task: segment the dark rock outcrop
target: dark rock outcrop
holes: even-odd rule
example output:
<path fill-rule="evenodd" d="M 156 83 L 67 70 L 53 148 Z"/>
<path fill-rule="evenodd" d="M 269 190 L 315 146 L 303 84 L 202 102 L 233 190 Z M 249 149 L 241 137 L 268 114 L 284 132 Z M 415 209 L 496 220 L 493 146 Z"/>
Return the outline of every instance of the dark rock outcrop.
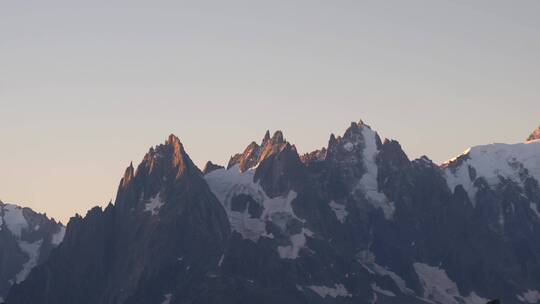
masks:
<path fill-rule="evenodd" d="M 321 148 L 321 149 L 313 151 L 309 153 L 303 154 L 300 158 L 302 162 L 308 165 L 312 163 L 317 162 L 324 161 L 326 157 L 326 152 L 327 152 L 325 147 Z"/>
<path fill-rule="evenodd" d="M 209 173 L 215 170 L 221 169 L 225 168 L 223 166 L 215 164 L 210 161 L 208 161 L 205 165 L 204 169 L 203 169 L 202 173 L 205 174 Z"/>

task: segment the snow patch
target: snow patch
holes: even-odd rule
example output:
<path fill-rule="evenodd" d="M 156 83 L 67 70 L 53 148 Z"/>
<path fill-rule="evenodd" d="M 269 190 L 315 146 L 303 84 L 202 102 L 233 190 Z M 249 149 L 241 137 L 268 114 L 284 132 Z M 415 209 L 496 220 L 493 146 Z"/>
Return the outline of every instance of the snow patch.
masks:
<path fill-rule="evenodd" d="M 266 235 L 266 223 L 260 219 L 251 217 L 248 211 L 240 212 L 230 210 L 226 210 L 229 218 L 229 221 L 233 230 L 241 234 L 243 238 L 251 240 L 255 242 L 262 236 Z"/>
<path fill-rule="evenodd" d="M 470 295 L 463 298 L 466 304 L 484 304 L 489 302 L 489 300 L 481 297 L 476 294 L 475 292 L 471 292 L 471 294 Z"/>
<path fill-rule="evenodd" d="M 441 303 L 456 303 L 455 298 L 459 296 L 459 292 L 456 284 L 448 278 L 446 271 L 437 267 L 433 267 L 423 263 L 414 263 L 413 265 L 415 270 L 418 275 L 420 281 L 424 288 L 424 297 Z"/>
<path fill-rule="evenodd" d="M 296 259 L 299 255 L 300 250 L 305 246 L 307 240 L 306 236 L 310 237 L 313 236 L 313 232 L 305 228 L 302 228 L 302 231 L 298 234 L 293 235 L 290 237 L 291 245 L 285 246 L 280 246 L 277 248 L 279 256 L 283 259 Z"/>
<path fill-rule="evenodd" d="M 373 283 L 372 285 L 371 283 L 372 290 L 376 292 L 384 295 L 390 297 L 394 297 L 396 296 L 393 292 L 380 288 L 377 284 Z"/>
<path fill-rule="evenodd" d="M 24 241 L 19 241 L 18 244 L 20 248 L 28 257 L 28 261 L 22 266 L 22 270 L 16 275 L 15 279 L 16 283 L 19 283 L 26 279 L 32 268 L 36 266 L 39 256 L 39 254 L 43 239 L 35 242 L 31 243 Z"/>
<path fill-rule="evenodd" d="M 538 205 L 535 203 L 531 202 L 529 206 L 530 206 L 531 210 L 533 210 L 534 213 L 539 217 L 540 217 L 540 211 L 538 209 Z"/>
<path fill-rule="evenodd" d="M 170 292 L 169 294 L 165 294 L 164 297 L 164 302 L 163 300 L 162 304 L 170 304 L 170 303 L 172 299 L 172 295 Z"/>
<path fill-rule="evenodd" d="M 218 263 L 218 267 L 221 267 L 224 260 L 224 255 L 221 255 L 220 259 Z"/>
<path fill-rule="evenodd" d="M 357 254 L 357 259 L 368 272 L 382 276 L 387 276 L 391 278 L 394 282 L 400 291 L 405 294 L 414 294 L 414 291 L 410 289 L 406 286 L 406 283 L 400 276 L 384 267 L 376 263 L 375 262 L 375 256 L 372 252 L 368 250 L 364 250 Z"/>
<path fill-rule="evenodd" d="M 467 297 L 462 297 L 459 292 L 457 285 L 447 275 L 446 271 L 438 267 L 434 267 L 423 263 L 414 263 L 413 266 L 424 289 L 423 297 L 429 300 L 444 304 L 460 304 L 464 303 L 469 304 L 484 304 L 488 302 L 488 300 L 481 297 L 473 292 Z"/>
<path fill-rule="evenodd" d="M 65 235 L 66 231 L 66 227 L 62 226 L 61 226 L 59 231 L 57 233 L 53 234 L 51 239 L 51 243 L 56 246 L 60 244 L 62 241 Z"/>
<path fill-rule="evenodd" d="M 372 304 L 376 304 L 378 300 L 378 295 L 377 293 L 373 291 L 372 293 L 373 297 L 371 302 L 369 303 Z"/>
<path fill-rule="evenodd" d="M 322 286 L 316 286 L 312 285 L 307 287 L 310 289 L 321 297 L 324 298 L 328 296 L 335 298 L 340 297 L 352 297 L 352 296 L 342 284 L 335 284 L 334 287 Z"/>
<path fill-rule="evenodd" d="M 37 224 L 31 228 L 24 215 L 23 208 L 13 204 L 0 204 L 0 231 L 4 226 L 11 233 L 17 242 L 17 244 L 20 249 L 27 257 L 26 263 L 22 264 L 20 271 L 9 281 L 12 283 L 19 283 L 26 279 L 32 268 L 36 266 L 40 255 L 41 247 L 43 243 L 43 239 L 33 242 L 23 241 L 22 239 L 24 230 L 30 233 L 39 230 L 40 226 Z M 65 227 L 61 226 L 59 232 L 51 236 L 51 243 L 55 246 L 61 242 L 65 233 Z"/>
<path fill-rule="evenodd" d="M 372 266 L 373 271 L 377 274 L 383 276 L 389 276 L 400 290 L 402 292 L 406 294 L 413 294 L 414 292 L 406 286 L 406 282 L 398 275 L 395 273 L 376 263 L 373 263 Z"/>
<path fill-rule="evenodd" d="M 287 195 L 271 198 L 267 195 L 260 184 L 254 182 L 255 169 L 250 169 L 244 172 L 239 171 L 239 165 L 236 165 L 229 169 L 220 169 L 212 171 L 204 176 L 211 190 L 223 206 L 227 213 L 232 229 L 240 234 L 243 238 L 256 242 L 262 237 L 273 238 L 273 235 L 266 232 L 266 222 L 272 222 L 283 230 L 285 230 L 288 222 L 293 218 L 302 222 L 306 222 L 295 215 L 292 206 L 292 202 L 297 198 L 297 193 L 291 190 Z M 292 259 L 297 258 L 300 250 L 306 243 L 306 236 L 310 236 L 314 234 L 307 229 L 303 228 L 299 234 L 291 235 L 290 238 L 291 245 L 277 247 L 278 253 L 282 258 Z M 241 194 L 248 195 L 262 208 L 262 213 L 260 217 L 254 217 L 249 213 L 247 209 L 242 211 L 233 211 L 231 206 L 233 197 Z"/>
<path fill-rule="evenodd" d="M 267 218 L 275 214 L 281 213 L 286 214 L 290 214 L 295 218 L 302 221 L 302 220 L 295 216 L 292 207 L 292 202 L 297 196 L 296 192 L 290 191 L 287 196 L 284 197 L 268 198 L 265 193 L 265 198 L 263 202 L 264 210 L 262 216 L 263 218 Z"/>
<path fill-rule="evenodd" d="M 253 218 L 246 210 L 243 212 L 233 211 L 231 208 L 231 201 L 234 196 L 241 194 L 245 194 L 250 196 L 258 203 L 263 202 L 268 198 L 260 186 L 253 182 L 255 170 L 248 170 L 242 173 L 239 169 L 239 165 L 236 165 L 229 169 L 221 169 L 215 170 L 205 175 L 204 177 L 209 185 L 211 190 L 223 206 L 227 213 L 231 227 L 235 231 L 241 234 L 244 239 L 248 239 L 256 242 L 262 236 L 266 234 L 266 223 L 260 218 Z"/>
<path fill-rule="evenodd" d="M 345 205 L 339 204 L 334 201 L 331 201 L 329 205 L 335 214 L 337 219 L 342 223 L 344 223 L 348 214 Z"/>
<path fill-rule="evenodd" d="M 351 152 L 354 148 L 354 144 L 350 142 L 347 142 L 343 144 L 343 147 L 346 151 Z"/>
<path fill-rule="evenodd" d="M 150 199 L 150 200 L 145 206 L 145 211 L 147 211 L 151 212 L 152 215 L 156 215 L 158 214 L 160 209 L 164 204 L 160 197 L 160 192 L 158 192 L 154 197 Z"/>
<path fill-rule="evenodd" d="M 394 203 L 389 201 L 385 194 L 378 191 L 378 183 L 377 179 L 378 175 L 377 158 L 378 152 L 376 137 L 377 136 L 376 132 L 365 126 L 362 127 L 362 135 L 364 139 L 365 146 L 363 152 L 364 166 L 366 171 L 358 183 L 357 187 L 364 192 L 369 203 L 373 205 L 374 207 L 382 209 L 385 218 L 389 220 L 393 219 L 393 216 L 395 209 Z"/>
<path fill-rule="evenodd" d="M 18 206 L 10 204 L 6 204 L 0 208 L 2 208 L 4 212 L 4 216 L 3 219 L 6 225 L 8 230 L 10 230 L 13 235 L 20 238 L 23 230 L 28 229 L 28 223 L 23 215 L 23 209 Z"/>
<path fill-rule="evenodd" d="M 520 295 L 517 295 L 517 297 L 519 301 L 532 304 L 540 302 L 540 292 L 536 290 L 527 290 L 527 291 Z"/>

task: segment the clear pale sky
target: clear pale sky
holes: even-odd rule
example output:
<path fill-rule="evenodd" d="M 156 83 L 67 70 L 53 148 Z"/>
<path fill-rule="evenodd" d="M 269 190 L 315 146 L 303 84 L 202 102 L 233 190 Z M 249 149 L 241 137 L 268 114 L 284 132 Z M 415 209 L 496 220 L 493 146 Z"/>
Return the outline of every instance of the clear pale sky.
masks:
<path fill-rule="evenodd" d="M 260 140 L 266 130 L 282 129 L 286 137 L 303 153 L 325 145 L 331 133 L 342 134 L 351 121 L 362 119 L 385 137 L 398 139 L 411 159 L 425 154 L 438 163 L 453 157 L 472 145 L 496 142 L 521 142 L 540 122 L 540 4 L 536 1 L 240 1 L 35 1 L 0 0 L 0 199 L 15 202 L 65 221 L 76 212 L 83 214 L 93 205 L 105 205 L 114 195 L 121 175 L 131 160 L 138 164 L 150 146 L 163 142 L 170 133 L 178 134 L 196 164 L 202 166 L 207 159 L 224 164 L 233 153 L 243 150 L 251 140 Z"/>

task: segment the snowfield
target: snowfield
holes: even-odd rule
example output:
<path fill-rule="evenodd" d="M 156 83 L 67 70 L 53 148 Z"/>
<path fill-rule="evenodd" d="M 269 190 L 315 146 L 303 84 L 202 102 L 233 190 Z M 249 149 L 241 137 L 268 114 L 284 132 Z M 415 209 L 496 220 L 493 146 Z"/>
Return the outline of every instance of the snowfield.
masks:
<path fill-rule="evenodd" d="M 529 176 L 533 177 L 540 182 L 540 140 L 534 140 L 529 142 L 514 144 L 492 144 L 472 147 L 459 156 L 446 162 L 442 165 L 445 169 L 445 174 L 448 186 L 453 192 L 457 185 L 462 185 L 469 195 L 470 199 L 474 201 L 476 192 L 476 188 L 469 172 L 469 167 L 474 169 L 477 177 L 483 177 L 492 188 L 501 182 L 501 178 L 506 178 L 511 180 L 522 186 L 525 178 Z M 463 159 L 461 163 L 456 166 L 458 159 Z"/>
<path fill-rule="evenodd" d="M 244 172 L 240 171 L 238 164 L 229 169 L 221 169 L 215 170 L 205 175 L 205 178 L 209 185 L 211 190 L 223 206 L 227 213 L 232 230 L 237 232 L 244 238 L 256 242 L 262 237 L 273 238 L 273 235 L 268 233 L 266 229 L 266 224 L 268 221 L 273 223 L 285 231 L 287 221 L 294 219 L 305 222 L 296 216 L 292 207 L 292 203 L 296 198 L 297 194 L 293 191 L 284 196 L 271 198 L 267 195 L 261 185 L 254 182 L 255 169 L 250 169 Z M 298 257 L 300 250 L 306 245 L 306 238 L 314 235 L 308 228 L 303 228 L 300 233 L 290 236 L 290 245 L 277 247 L 277 251 L 280 257 L 284 259 L 294 259 Z M 246 210 L 241 212 L 232 210 L 231 201 L 234 197 L 241 194 L 249 195 L 263 210 L 261 217 L 254 217 Z"/>

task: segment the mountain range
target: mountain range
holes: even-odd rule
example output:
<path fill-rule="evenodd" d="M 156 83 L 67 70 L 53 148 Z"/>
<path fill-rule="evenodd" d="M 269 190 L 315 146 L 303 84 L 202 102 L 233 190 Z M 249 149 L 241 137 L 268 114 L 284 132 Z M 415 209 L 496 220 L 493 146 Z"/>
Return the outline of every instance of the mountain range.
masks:
<path fill-rule="evenodd" d="M 361 121 L 351 123 L 342 136 L 331 136 L 326 147 L 301 156 L 280 130 L 271 135 L 268 131 L 260 142 L 252 142 L 223 167 L 208 161 L 202 172 L 193 162 L 179 139 L 172 134 L 164 143 L 151 148 L 137 167 L 128 166 L 119 184 L 115 201 L 104 208 L 94 207 L 84 217 L 77 215 L 70 219 L 61 242 L 62 227 L 40 215 L 39 234 L 33 235 L 36 220 L 29 220 L 22 230 L 10 229 L 11 239 L 3 240 L 4 228 L 0 233 L 1 279 L 8 279 L 0 291 L 10 289 L 6 299 L 9 304 L 81 304 L 280 303 L 401 303 L 480 304 L 499 298 L 504 303 L 540 303 L 540 127 L 521 143 L 476 146 L 440 166 L 424 156 L 411 161 L 397 141 L 382 138 L 369 126 Z M 18 252 L 23 271 L 35 265 L 23 281 L 20 265 L 7 271 L 5 258 Z M 24 259 L 25 249 L 38 242 L 44 257 L 29 252 Z M 2 204 L 2 214 L 11 214 L 18 207 Z M 4 215 L 3 228 L 10 221 Z M 13 250 L 2 245 L 12 243 Z"/>

